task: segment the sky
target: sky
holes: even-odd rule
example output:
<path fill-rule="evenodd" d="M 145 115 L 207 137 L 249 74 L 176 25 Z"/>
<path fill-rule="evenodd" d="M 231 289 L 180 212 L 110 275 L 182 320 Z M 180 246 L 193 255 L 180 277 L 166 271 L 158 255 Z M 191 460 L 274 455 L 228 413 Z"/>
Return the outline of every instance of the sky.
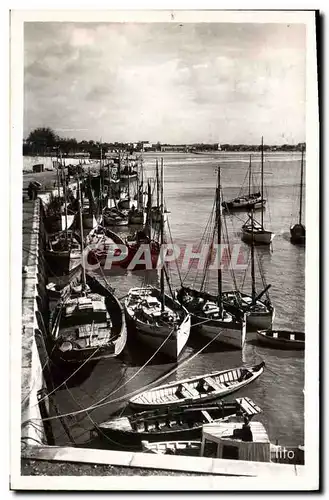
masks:
<path fill-rule="evenodd" d="M 305 140 L 305 50 L 306 30 L 303 24 L 176 23 L 105 23 L 27 22 L 24 28 L 24 138 L 36 127 L 52 127 L 59 136 L 107 142 L 127 142 L 144 141 L 178 144 L 201 142 L 208 143 L 232 143 L 259 144 L 263 135 L 265 144 L 299 143 Z"/>

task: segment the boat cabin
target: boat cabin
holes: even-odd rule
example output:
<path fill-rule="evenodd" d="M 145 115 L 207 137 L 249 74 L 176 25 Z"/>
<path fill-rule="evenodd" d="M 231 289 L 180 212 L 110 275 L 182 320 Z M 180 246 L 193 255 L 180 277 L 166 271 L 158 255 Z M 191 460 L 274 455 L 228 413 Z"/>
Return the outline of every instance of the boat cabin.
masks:
<path fill-rule="evenodd" d="M 271 458 L 271 447 L 269 438 L 265 429 L 261 422 L 249 422 L 247 425 L 240 422 L 221 422 L 217 423 L 204 425 L 202 431 L 201 456 L 205 456 L 205 449 L 210 446 L 217 446 L 216 458 L 263 462 L 270 462 Z"/>

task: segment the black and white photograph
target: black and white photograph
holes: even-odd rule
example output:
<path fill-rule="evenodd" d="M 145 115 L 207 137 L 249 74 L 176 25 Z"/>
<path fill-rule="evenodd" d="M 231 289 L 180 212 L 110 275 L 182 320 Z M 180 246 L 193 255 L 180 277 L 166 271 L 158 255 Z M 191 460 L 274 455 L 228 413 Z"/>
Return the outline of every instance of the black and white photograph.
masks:
<path fill-rule="evenodd" d="M 303 491 L 319 489 L 319 288 L 318 275 L 319 229 L 319 137 L 316 11 L 220 11 L 12 10 L 11 15 L 11 222 L 11 263 L 10 273 L 11 321 L 11 490 L 155 490 L 226 490 Z"/>

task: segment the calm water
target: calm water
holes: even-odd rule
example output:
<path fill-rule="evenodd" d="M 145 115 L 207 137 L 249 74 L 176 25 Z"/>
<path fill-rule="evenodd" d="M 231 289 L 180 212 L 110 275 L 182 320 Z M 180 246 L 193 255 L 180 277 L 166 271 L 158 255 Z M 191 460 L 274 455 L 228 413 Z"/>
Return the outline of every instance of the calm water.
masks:
<path fill-rule="evenodd" d="M 233 350 L 219 351 L 218 345 L 214 345 L 177 370 L 167 381 L 171 380 L 265 360 L 266 366 L 264 373 L 256 382 L 236 393 L 236 397 L 249 396 L 264 410 L 259 418 L 265 423 L 271 440 L 283 445 L 298 445 L 303 443 L 304 437 L 303 415 L 304 411 L 304 354 L 297 351 L 280 351 L 258 345 L 253 334 L 248 334 L 247 342 L 242 352 Z M 275 233 L 272 249 L 258 248 L 257 253 L 267 281 L 271 284 L 270 295 L 276 309 L 275 328 L 304 330 L 304 271 L 305 249 L 291 244 L 289 238 L 289 226 L 297 221 L 300 168 L 300 154 L 277 154 L 265 155 L 264 178 L 268 203 L 264 215 L 265 226 Z M 169 220 L 174 243 L 199 243 L 213 205 L 216 180 L 216 168 L 220 163 L 224 198 L 228 199 L 237 195 L 246 176 L 250 155 L 225 153 L 214 156 L 165 155 L 165 199 L 167 208 L 170 212 Z M 131 343 L 121 359 L 100 361 L 79 385 L 72 384 L 58 391 L 56 399 L 60 413 L 72 412 L 91 406 L 113 392 L 106 402 L 138 389 L 170 369 L 173 364 L 157 360 L 140 371 L 150 355 L 144 351 L 143 346 Z M 66 420 L 77 443 L 86 445 L 90 439 L 89 432 L 94 422 L 102 422 L 118 409 L 118 404 L 113 402 L 96 409 L 87 416 L 83 413 Z M 123 297 L 131 286 L 138 286 L 146 282 L 158 284 L 158 272 L 125 272 L 115 275 L 107 271 L 106 278 L 115 287 L 118 297 Z M 246 216 L 242 213 L 235 216 L 226 216 L 230 243 L 241 243 L 239 232 Z M 238 285 L 244 284 L 244 291 L 250 291 L 250 270 L 238 272 L 236 276 Z M 259 185 L 260 153 L 255 153 L 252 158 L 255 183 Z M 56 424 L 54 430 L 58 444 L 69 443 L 62 427 Z M 146 157 L 145 169 L 148 176 L 154 177 L 155 158 Z M 201 348 L 203 343 L 193 343 L 185 349 L 183 360 Z M 232 289 L 233 285 L 230 273 L 223 271 L 224 289 Z M 172 269 L 171 278 L 175 286 L 179 286 L 179 275 Z M 209 278 L 209 290 L 214 289 L 216 281 L 215 271 Z M 257 289 L 262 291 L 261 274 L 257 273 Z M 195 276 L 191 270 L 187 278 L 186 284 L 193 282 Z M 243 245 L 244 255 L 248 256 L 248 247 Z M 255 216 L 260 220 L 260 211 Z"/>

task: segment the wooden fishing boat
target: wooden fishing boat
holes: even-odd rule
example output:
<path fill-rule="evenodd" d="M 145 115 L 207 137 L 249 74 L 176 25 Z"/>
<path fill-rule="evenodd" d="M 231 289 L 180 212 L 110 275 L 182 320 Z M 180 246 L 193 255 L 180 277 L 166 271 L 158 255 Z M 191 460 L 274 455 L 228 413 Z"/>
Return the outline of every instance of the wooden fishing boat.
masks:
<path fill-rule="evenodd" d="M 153 287 L 146 287 L 142 288 L 134 288 L 130 289 L 125 300 L 125 309 L 127 320 L 131 325 L 134 325 L 136 332 L 136 337 L 150 348 L 155 351 L 160 348 L 161 353 L 173 359 L 177 359 L 182 352 L 186 344 L 190 334 L 191 320 L 190 315 L 184 307 L 168 295 Z"/>
<path fill-rule="evenodd" d="M 260 343 L 281 349 L 294 349 L 303 350 L 305 347 L 305 333 L 300 331 L 278 330 L 270 330 L 265 330 L 257 331 L 257 338 Z"/>
<path fill-rule="evenodd" d="M 113 292 L 104 286 L 94 278 L 86 274 L 86 285 L 80 283 L 76 286 L 70 286 L 54 310 L 50 333 L 52 342 L 51 349 L 53 357 L 67 363 L 80 363 L 118 356 L 124 348 L 127 340 L 127 334 L 123 308 Z"/>
<path fill-rule="evenodd" d="M 248 211 L 252 209 L 256 210 L 265 207 L 266 201 L 260 191 L 251 191 L 252 172 L 251 165 L 251 157 L 250 155 L 249 170 L 248 168 L 249 176 L 249 183 L 248 194 L 240 195 L 228 201 L 223 201 L 222 206 L 225 211 L 231 211 L 229 212 L 238 211 Z"/>
<path fill-rule="evenodd" d="M 292 243 L 297 244 L 305 244 L 306 236 L 306 229 L 304 224 L 302 224 L 303 202 L 303 183 L 304 153 L 304 149 L 302 149 L 301 164 L 301 176 L 300 180 L 299 201 L 299 213 L 298 222 L 292 226 L 291 225 L 290 232 L 290 238 Z"/>
<path fill-rule="evenodd" d="M 257 296 L 254 290 L 253 295 L 249 295 L 239 291 L 226 291 L 222 293 L 223 302 L 225 309 L 235 316 L 238 317 L 246 313 L 247 330 L 252 331 L 267 329 L 271 328 L 275 317 L 275 309 L 269 299 L 261 300 L 261 296 L 269 290 L 270 285 L 267 285 L 265 289 L 259 294 Z"/>
<path fill-rule="evenodd" d="M 204 444 L 201 440 L 170 441 L 154 442 L 142 441 L 142 452 L 147 453 L 165 455 L 188 456 L 199 456 L 215 458 L 223 458 L 222 453 L 227 454 L 221 445 L 219 448 L 218 444 L 233 446 L 235 450 L 236 459 L 251 461 L 266 461 L 274 463 L 284 463 L 304 465 L 304 451 L 303 446 L 294 447 L 288 446 L 276 445 L 270 442 L 266 431 L 262 423 L 254 421 L 249 424 L 253 439 L 253 441 L 248 443 L 249 453 L 245 453 L 246 441 L 236 438 L 234 439 L 232 434 L 240 429 L 236 424 L 223 422 L 223 423 L 207 425 L 203 426 L 203 433 L 205 437 Z M 231 433 L 230 439 L 227 437 Z M 249 451 L 253 448 L 252 453 Z"/>
<path fill-rule="evenodd" d="M 201 375 L 190 378 L 169 383 L 141 393 L 135 396 L 129 400 L 129 404 L 133 407 L 139 409 L 181 406 L 183 404 L 202 404 L 228 395 L 251 383 L 255 380 L 263 373 L 265 364 L 266 363 L 262 362 L 260 364 L 249 367 L 240 367 Z"/>
<path fill-rule="evenodd" d="M 211 261 L 211 252 L 210 250 L 207 260 L 200 289 L 188 288 L 183 286 L 176 292 L 176 296 L 180 303 L 191 313 L 193 329 L 196 335 L 201 335 L 208 338 L 213 339 L 218 343 L 226 343 L 235 348 L 242 349 L 244 345 L 246 337 L 246 318 L 244 314 L 239 311 L 234 315 L 228 311 L 223 303 L 222 294 L 222 271 L 219 265 L 217 267 L 217 294 L 212 294 L 207 292 L 203 289 L 204 285 Z M 218 172 L 215 205 L 215 211 L 210 215 L 213 221 L 212 236 L 212 242 L 215 238 L 215 233 L 217 233 L 217 247 L 220 248 L 222 241 L 222 224 L 221 205 L 220 201 L 221 195 L 220 168 L 218 168 Z"/>
<path fill-rule="evenodd" d="M 137 337 L 143 342 L 155 351 L 158 351 L 176 360 L 182 352 L 189 338 L 191 322 L 190 313 L 176 300 L 165 293 L 165 273 L 164 266 L 162 264 L 160 274 L 160 290 L 153 287 L 135 288 L 130 289 L 125 300 L 125 309 L 127 319 L 135 329 Z M 163 216 L 164 212 L 163 181 L 163 159 L 161 165 L 161 211 L 162 217 L 160 227 L 160 248 L 164 241 L 164 220 Z M 148 269 L 153 262 L 148 262 Z M 148 259 L 151 261 L 151 254 Z"/>
<path fill-rule="evenodd" d="M 128 225 L 128 218 L 127 214 L 126 214 L 117 208 L 115 207 L 111 207 L 113 208 L 106 208 L 103 210 L 101 223 L 106 227 L 107 226 L 124 226 Z"/>
<path fill-rule="evenodd" d="M 264 224 L 264 213 L 262 209 L 261 214 L 261 222 L 256 221 L 253 214 L 254 212 L 254 207 L 250 207 L 250 213 L 247 220 L 243 225 L 241 231 L 241 238 L 244 242 L 248 244 L 261 245 L 270 245 L 275 235 L 270 231 L 265 229 Z M 262 136 L 261 149 L 261 196 L 263 200 L 264 184 L 264 165 L 263 142 L 263 138 Z"/>
<path fill-rule="evenodd" d="M 171 441 L 200 438 L 202 433 L 202 426 L 206 423 L 214 423 L 229 417 L 258 413 L 262 410 L 248 398 L 241 398 L 231 402 L 220 402 L 212 405 L 194 406 L 184 405 L 177 408 L 169 409 L 169 408 L 157 411 L 147 411 L 127 416 L 113 418 L 96 426 L 96 430 L 100 438 L 104 438 L 124 447 L 134 449 L 141 449 L 143 440 L 151 442 L 162 440 Z"/>
<path fill-rule="evenodd" d="M 264 229 L 256 220 L 252 220 L 250 215 L 249 218 L 243 225 L 242 228 L 242 240 L 246 243 L 250 245 L 253 239 L 255 245 L 268 245 L 272 242 L 275 235 L 270 231 Z"/>
<path fill-rule="evenodd" d="M 103 358 L 118 356 L 124 348 L 127 338 L 127 332 L 123 307 L 115 296 L 113 290 L 103 285 L 95 278 L 85 273 L 85 262 L 82 258 L 81 277 L 74 275 L 74 282 L 65 287 L 61 295 L 61 299 L 54 308 L 51 319 L 50 328 L 51 351 L 54 358 L 64 362 L 77 364 L 92 361 L 96 361 Z M 82 234 L 83 226 L 81 208 L 81 199 L 79 198 L 80 228 Z M 81 241 L 81 252 L 83 252 L 83 241 Z M 79 188 L 79 197 L 81 193 Z"/>
<path fill-rule="evenodd" d="M 251 209 L 251 208 L 255 209 L 259 209 L 264 207 L 267 201 L 263 199 L 260 192 L 256 192 L 249 195 L 240 196 L 231 200 L 222 202 L 222 207 L 227 211 L 247 211 Z"/>
<path fill-rule="evenodd" d="M 48 267 L 50 275 L 68 274 L 71 271 L 81 263 L 81 251 L 80 236 L 74 231 L 63 231 L 49 235 L 48 235 L 44 254 Z"/>

